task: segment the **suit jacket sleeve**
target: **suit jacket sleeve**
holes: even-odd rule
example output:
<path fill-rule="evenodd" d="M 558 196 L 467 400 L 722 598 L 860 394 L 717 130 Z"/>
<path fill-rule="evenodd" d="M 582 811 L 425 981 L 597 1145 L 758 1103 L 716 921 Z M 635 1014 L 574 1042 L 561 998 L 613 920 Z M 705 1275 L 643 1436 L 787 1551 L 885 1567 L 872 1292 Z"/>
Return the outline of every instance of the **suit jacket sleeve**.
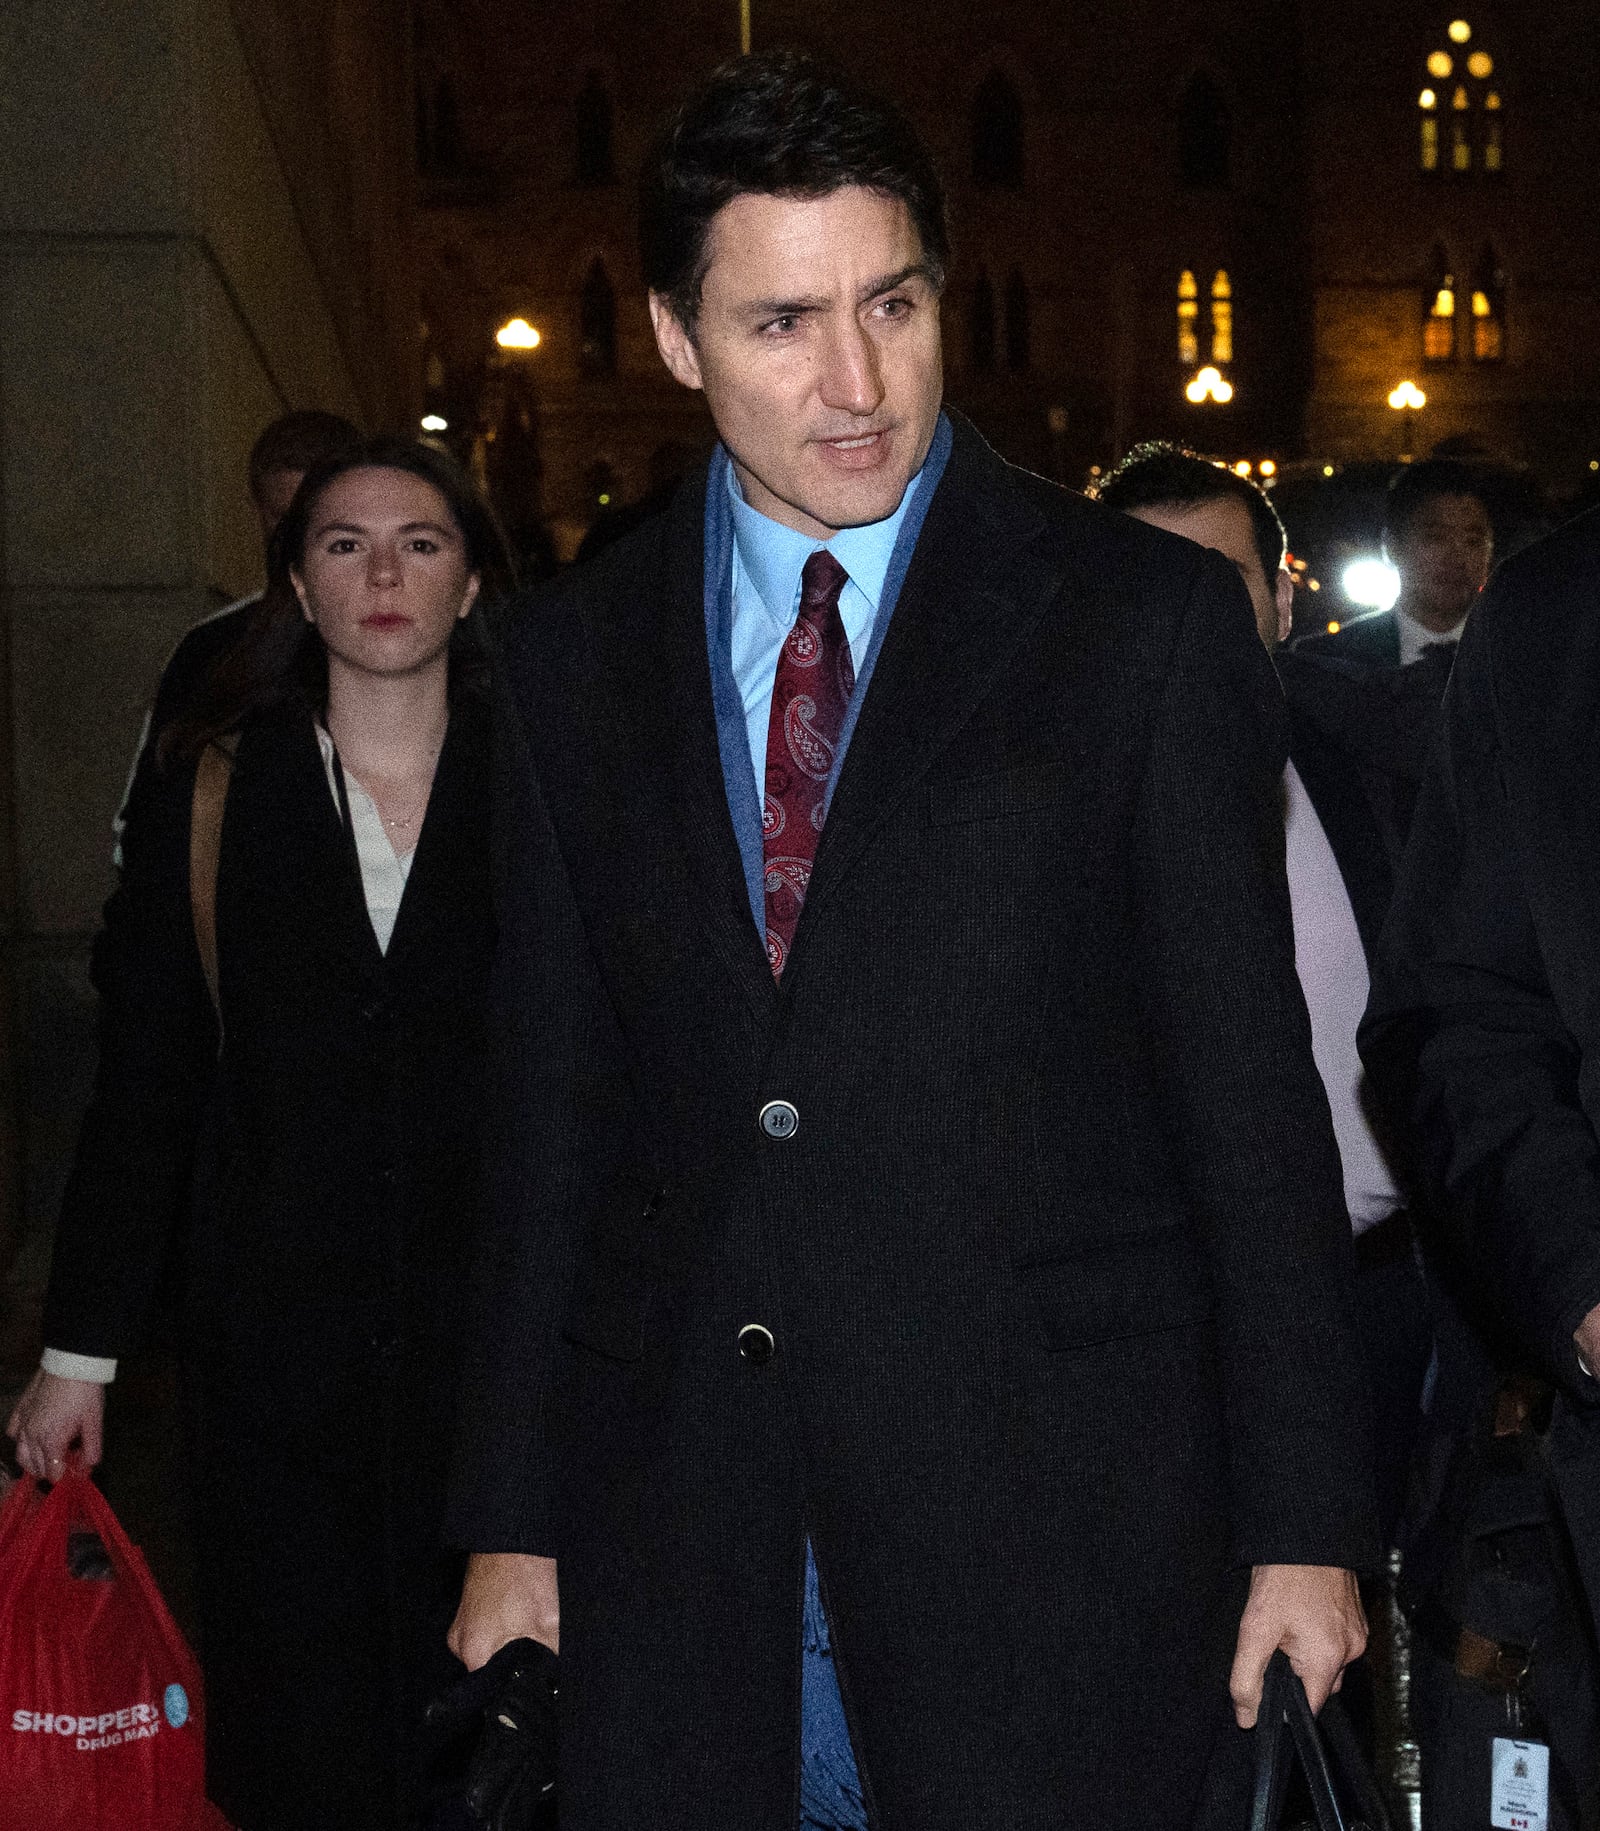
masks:
<path fill-rule="evenodd" d="M 1282 782 L 1286 748 L 1283 702 L 1238 580 L 1209 554 L 1198 568 L 1166 680 L 1137 815 L 1139 977 L 1182 1174 L 1202 1225 L 1214 1284 L 1236 1558 L 1243 1564 L 1302 1563 L 1364 1568 L 1376 1562 L 1366 1398 L 1351 1315 L 1352 1257 L 1339 1160 L 1296 972 L 1284 860 Z"/>
<path fill-rule="evenodd" d="M 472 1325 L 462 1376 L 447 1536 L 460 1549 L 557 1555 L 560 1347 L 579 1248 L 597 1203 L 625 1187 L 642 1220 L 647 1201 L 635 1165 L 623 1166 L 631 1110 L 620 1037 L 595 963 L 526 740 L 522 710 L 535 717 L 539 696 L 512 660 L 510 690 L 496 693 L 494 870 L 498 939 L 490 991 L 491 1078 L 486 1171 L 487 1210 L 473 1283 Z"/>
<path fill-rule="evenodd" d="M 1501 574 L 1469 621 L 1447 695 L 1443 731 L 1432 758 L 1382 944 L 1361 1046 L 1369 1071 L 1396 1124 L 1409 1132 L 1452 1257 L 1547 1372 L 1574 1383 L 1581 1378 L 1572 1331 L 1600 1299 L 1600 1149 L 1577 1095 L 1580 1052 L 1553 998 L 1522 876 L 1527 838 L 1508 801 L 1496 650 L 1517 620 L 1514 575 Z"/>
<path fill-rule="evenodd" d="M 62 1351 L 115 1358 L 135 1346 L 151 1307 L 172 1230 L 187 1208 L 202 1120 L 215 1072 L 218 1034 L 194 939 L 189 887 L 189 825 L 193 770 L 155 771 L 153 765 L 141 806 L 139 842 L 125 857 L 123 878 L 108 904 L 93 954 L 92 977 L 99 999 L 97 1072 L 59 1218 L 44 1320 L 44 1341 Z"/>

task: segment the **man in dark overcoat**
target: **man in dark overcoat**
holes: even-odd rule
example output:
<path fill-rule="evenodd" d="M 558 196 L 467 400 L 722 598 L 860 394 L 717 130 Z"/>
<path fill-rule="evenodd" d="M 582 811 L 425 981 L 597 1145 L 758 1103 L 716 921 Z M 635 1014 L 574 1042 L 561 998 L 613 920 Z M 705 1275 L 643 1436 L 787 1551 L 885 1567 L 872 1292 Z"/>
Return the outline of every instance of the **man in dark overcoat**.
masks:
<path fill-rule="evenodd" d="M 561 1646 L 563 1824 L 581 1831 L 793 1831 L 796 1823 L 906 1831 L 1131 1831 L 1196 1822 L 1208 1764 L 1253 1716 L 1268 1655 L 1286 1646 L 1319 1703 L 1365 1638 L 1351 1570 L 1376 1555 L 1339 1163 L 1297 983 L 1282 860 L 1283 708 L 1240 581 L 1226 561 L 1011 470 L 941 400 L 938 298 L 948 251 L 938 180 L 900 116 L 812 64 L 779 54 L 719 71 L 674 120 L 645 184 L 643 252 L 657 342 L 673 375 L 705 393 L 722 443 L 666 514 L 553 586 L 514 623 L 500 789 L 497 1176 L 459 1444 L 453 1531 L 475 1552 L 452 1642 L 472 1667 L 520 1632 Z"/>
<path fill-rule="evenodd" d="M 1503 563 L 1467 624 L 1377 962 L 1360 1046 L 1376 1086 L 1415 1142 L 1437 1237 L 1435 1257 L 1466 1323 L 1440 1341 L 1439 1401 L 1453 1436 L 1489 1442 L 1482 1473 L 1460 1503 L 1440 1507 L 1438 1564 L 1418 1615 L 1419 1702 L 1453 1740 L 1431 1813 L 1438 1826 L 1481 1823 L 1494 1735 L 1504 1735 L 1506 1689 L 1517 1688 L 1552 1744 L 1551 1827 L 1600 1821 L 1593 1622 L 1600 1619 L 1600 1095 L 1600 514 L 1591 512 Z"/>

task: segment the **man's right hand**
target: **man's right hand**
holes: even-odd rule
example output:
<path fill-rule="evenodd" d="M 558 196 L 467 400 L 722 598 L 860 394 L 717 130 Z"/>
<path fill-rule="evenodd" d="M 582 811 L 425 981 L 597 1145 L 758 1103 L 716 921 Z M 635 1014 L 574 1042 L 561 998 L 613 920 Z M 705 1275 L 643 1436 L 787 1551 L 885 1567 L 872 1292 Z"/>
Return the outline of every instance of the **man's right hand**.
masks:
<path fill-rule="evenodd" d="M 8 1420 L 6 1432 L 17 1441 L 16 1460 L 26 1472 L 46 1481 L 56 1479 L 64 1472 L 69 1452 L 76 1445 L 90 1468 L 101 1460 L 105 1390 L 99 1383 L 57 1376 L 41 1369 L 36 1371 Z"/>
<path fill-rule="evenodd" d="M 559 1609 L 556 1560 L 517 1553 L 474 1553 L 469 1560 L 460 1606 L 447 1638 L 450 1649 L 469 1671 L 479 1670 L 503 1646 L 516 1638 L 532 1638 L 559 1652 Z"/>

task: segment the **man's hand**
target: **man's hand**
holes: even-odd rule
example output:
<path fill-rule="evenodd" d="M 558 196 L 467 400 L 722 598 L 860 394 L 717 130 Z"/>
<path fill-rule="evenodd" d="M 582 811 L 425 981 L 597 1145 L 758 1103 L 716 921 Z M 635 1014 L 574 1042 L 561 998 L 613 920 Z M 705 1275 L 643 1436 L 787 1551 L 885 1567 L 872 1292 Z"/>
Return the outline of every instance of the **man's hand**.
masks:
<path fill-rule="evenodd" d="M 5 1431 L 17 1442 L 16 1459 L 25 1471 L 41 1479 L 54 1480 L 64 1472 L 69 1451 L 77 1444 L 88 1467 L 94 1467 L 101 1459 L 105 1390 L 100 1383 L 60 1377 L 41 1370 L 36 1371 L 9 1418 Z"/>
<path fill-rule="evenodd" d="M 1229 1686 L 1240 1728 L 1254 1727 L 1262 1693 L 1265 1671 L 1273 1653 L 1282 1647 L 1303 1683 L 1313 1712 L 1320 1711 L 1330 1692 L 1339 1690 L 1343 1669 L 1366 1649 L 1367 1627 L 1354 1574 L 1340 1568 L 1304 1565 L 1267 1565 L 1254 1568 L 1247 1603 L 1241 1622 Z"/>
<path fill-rule="evenodd" d="M 559 1609 L 556 1560 L 517 1553 L 474 1553 L 469 1560 L 460 1606 L 447 1638 L 450 1649 L 471 1672 L 480 1669 L 502 1646 L 519 1637 L 532 1638 L 559 1652 Z"/>

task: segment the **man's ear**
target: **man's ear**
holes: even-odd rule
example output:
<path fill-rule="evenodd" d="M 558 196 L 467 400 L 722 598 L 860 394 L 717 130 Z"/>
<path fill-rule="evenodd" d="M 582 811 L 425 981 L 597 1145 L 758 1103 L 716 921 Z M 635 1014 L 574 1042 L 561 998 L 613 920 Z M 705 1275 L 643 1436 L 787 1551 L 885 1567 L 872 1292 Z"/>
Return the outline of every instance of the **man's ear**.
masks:
<path fill-rule="evenodd" d="M 659 351 L 665 364 L 675 379 L 686 387 L 698 390 L 704 387 L 698 357 L 691 336 L 664 295 L 652 291 L 648 297 L 648 304 Z"/>
<path fill-rule="evenodd" d="M 1287 567 L 1280 567 L 1274 578 L 1274 594 L 1277 613 L 1277 637 L 1280 644 L 1287 641 L 1291 632 L 1293 620 L 1294 580 Z"/>

